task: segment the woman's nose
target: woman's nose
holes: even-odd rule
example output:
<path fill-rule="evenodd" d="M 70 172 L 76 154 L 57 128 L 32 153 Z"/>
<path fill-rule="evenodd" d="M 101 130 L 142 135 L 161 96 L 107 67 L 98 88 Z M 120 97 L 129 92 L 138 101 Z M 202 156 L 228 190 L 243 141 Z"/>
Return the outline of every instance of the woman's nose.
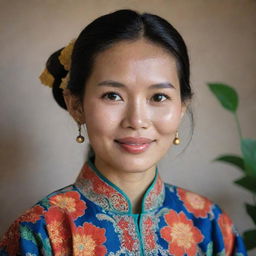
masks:
<path fill-rule="evenodd" d="M 135 130 L 142 129 L 147 129 L 150 125 L 151 122 L 150 121 L 148 110 L 146 105 L 147 104 L 140 100 L 136 100 L 138 101 L 134 101 L 126 105 L 126 109 L 125 109 L 123 118 L 122 123 L 122 127 L 125 128 L 130 128 Z"/>

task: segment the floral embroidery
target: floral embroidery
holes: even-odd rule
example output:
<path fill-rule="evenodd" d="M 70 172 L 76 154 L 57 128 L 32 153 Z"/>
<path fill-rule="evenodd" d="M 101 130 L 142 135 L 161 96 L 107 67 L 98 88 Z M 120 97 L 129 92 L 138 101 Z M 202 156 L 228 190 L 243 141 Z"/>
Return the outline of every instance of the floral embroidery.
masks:
<path fill-rule="evenodd" d="M 152 218 L 153 217 L 147 216 L 143 218 L 143 230 L 145 246 L 146 251 L 152 252 L 155 248 L 156 250 L 156 246 L 155 229 L 155 224 Z"/>
<path fill-rule="evenodd" d="M 102 243 L 106 242 L 105 229 L 101 228 L 99 228 L 90 223 L 84 223 L 83 226 L 76 227 L 73 232 L 73 255 L 76 256 L 101 256 L 106 255 L 107 251 L 106 247 Z"/>
<path fill-rule="evenodd" d="M 129 209 L 129 203 L 125 196 L 105 181 L 87 164 L 85 164 L 81 171 L 79 176 L 76 181 L 76 186 L 82 191 L 84 195 L 92 201 L 99 205 L 106 210 L 112 210 L 120 212 L 128 212 L 133 209 Z M 159 207 L 163 204 L 164 198 L 164 183 L 159 175 L 158 175 L 155 183 L 143 200 L 143 210 L 150 210 L 155 209 Z"/>
<path fill-rule="evenodd" d="M 42 215 L 44 211 L 44 210 L 41 206 L 37 205 L 31 208 L 31 209 L 27 211 L 22 215 L 21 216 L 18 220 L 20 221 L 18 222 L 30 222 L 34 223 L 39 220 Z"/>
<path fill-rule="evenodd" d="M 107 210 L 115 210 L 121 212 L 128 212 L 129 207 L 128 206 L 128 202 L 122 194 L 109 185 L 104 181 L 86 164 L 83 169 L 76 182 L 77 187 L 85 194 L 85 196 Z"/>
<path fill-rule="evenodd" d="M 85 209 L 87 208 L 85 202 L 80 199 L 80 196 L 78 192 L 74 191 L 70 191 L 65 193 L 64 193 L 53 196 L 49 198 L 50 204 L 58 207 L 66 211 L 70 214 L 73 219 L 76 219 L 81 216 L 84 215 Z"/>
<path fill-rule="evenodd" d="M 179 198 L 183 201 L 184 205 L 189 212 L 193 213 L 196 217 L 200 217 L 204 218 L 208 216 L 206 215 L 210 212 L 212 204 L 211 201 L 206 198 L 192 192 L 184 190 L 184 189 L 179 188 L 177 189 Z"/>
<path fill-rule="evenodd" d="M 199 229 L 194 226 L 192 220 L 188 219 L 183 212 L 177 213 L 173 210 L 170 210 L 169 213 L 165 214 L 164 218 L 168 226 L 163 227 L 160 231 L 161 237 L 169 243 L 168 249 L 170 254 L 177 256 L 181 256 L 185 254 L 185 252 L 187 256 L 195 256 L 197 252 L 197 244 L 203 240 L 203 236 Z"/>
<path fill-rule="evenodd" d="M 0 247 L 6 247 L 6 250 L 9 255 L 17 255 L 19 251 L 19 246 L 18 241 L 20 237 L 20 233 L 18 232 L 19 224 L 18 222 L 14 222 L 7 231 L 4 236 L 0 244 Z"/>
<path fill-rule="evenodd" d="M 160 176 L 156 178 L 145 194 L 142 205 L 142 212 L 139 216 L 131 212 L 131 205 L 127 197 L 120 190 L 105 179 L 91 164 L 86 163 L 83 168 L 75 184 L 56 191 L 43 199 L 35 206 L 24 214 L 13 224 L 0 242 L 0 255 L 36 255 L 37 251 L 44 255 L 67 256 L 71 255 L 78 256 L 104 255 L 115 256 L 127 255 L 132 256 L 142 255 L 151 256 L 159 255 L 166 256 L 170 255 L 181 256 L 209 255 L 213 253 L 217 255 L 231 255 L 234 251 L 238 255 L 247 255 L 241 238 L 235 229 L 231 220 L 217 205 L 213 205 L 209 200 L 205 198 L 162 182 Z"/>
<path fill-rule="evenodd" d="M 121 241 L 121 246 L 123 247 L 130 252 L 138 250 L 139 245 L 138 242 L 136 235 L 135 227 L 133 221 L 131 217 L 126 216 L 118 218 L 118 215 L 117 217 L 118 221 L 117 222 L 117 226 L 121 232 L 122 236 Z"/>
<path fill-rule="evenodd" d="M 144 204 L 145 210 L 149 210 L 155 208 L 157 208 L 161 206 L 164 200 L 164 184 L 160 176 L 158 176 L 153 188 L 151 189 L 149 193 L 144 200 Z"/>
<path fill-rule="evenodd" d="M 70 255 L 71 235 L 71 228 L 69 224 L 68 217 L 64 211 L 60 208 L 53 206 L 54 207 L 50 207 L 45 215 L 46 225 L 47 223 L 47 228 L 52 245 L 53 251 L 54 251 L 54 255 L 59 256 Z"/>
<path fill-rule="evenodd" d="M 14 255 L 18 254 L 19 250 L 19 245 L 18 243 L 20 238 L 19 227 L 20 223 L 23 222 L 29 222 L 34 223 L 38 221 L 43 213 L 44 209 L 40 206 L 36 205 L 22 215 L 13 223 L 5 234 L 0 244 L 0 248 L 6 246 L 6 249 L 9 255 Z"/>
<path fill-rule="evenodd" d="M 233 246 L 234 244 L 234 237 L 232 229 L 233 225 L 233 224 L 230 218 L 224 213 L 223 213 L 219 215 L 218 223 L 220 227 L 221 231 L 223 235 L 224 244 L 225 248 L 225 255 L 231 255 Z"/>
<path fill-rule="evenodd" d="M 112 224 L 115 231 L 115 235 L 119 236 L 118 237 L 118 241 L 117 239 L 116 244 L 117 246 L 118 244 L 119 250 L 115 252 L 115 254 L 110 253 L 111 256 L 118 255 L 123 255 L 123 254 L 132 256 L 139 255 L 137 254 L 140 250 L 139 239 L 138 234 L 136 228 L 136 224 L 132 216 L 123 215 L 123 216 L 118 215 L 114 214 L 113 215 L 103 214 L 97 214 L 97 219 L 103 221 L 108 221 Z"/>

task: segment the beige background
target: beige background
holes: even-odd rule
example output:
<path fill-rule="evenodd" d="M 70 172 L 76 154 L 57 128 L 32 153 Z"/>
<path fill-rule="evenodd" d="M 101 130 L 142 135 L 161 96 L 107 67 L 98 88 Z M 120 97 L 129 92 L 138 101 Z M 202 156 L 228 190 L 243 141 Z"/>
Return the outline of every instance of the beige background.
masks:
<path fill-rule="evenodd" d="M 223 110 L 206 86 L 206 82 L 220 81 L 233 85 L 239 93 L 240 99 L 239 115 L 244 136 L 256 138 L 256 85 L 255 81 L 256 57 L 255 51 L 256 41 L 256 0 L 196 0 L 192 1 L 178 0 L 112 0 L 82 1 L 61 0 L 7 1 L 1 0 L 0 19 L 0 74 L 1 150 L 0 195 L 0 234 L 2 234 L 14 219 L 40 199 L 54 190 L 72 183 L 76 177 L 84 160 L 85 146 L 76 144 L 77 127 L 67 113 L 57 106 L 52 97 L 50 89 L 40 84 L 38 76 L 44 67 L 44 63 L 51 53 L 65 45 L 80 32 L 84 26 L 100 15 L 122 8 L 130 8 L 154 13 L 164 17 L 180 31 L 187 43 L 191 59 L 192 76 L 191 80 L 195 93 L 193 106 L 196 124 L 193 140 L 185 152 L 180 153 L 185 146 L 189 123 L 184 121 L 181 135 L 183 145 L 171 150 L 159 165 L 161 174 L 165 181 L 187 188 L 204 195 L 220 205 L 231 216 L 240 232 L 253 227 L 253 223 L 246 214 L 243 206 L 245 202 L 252 202 L 251 195 L 231 182 L 240 177 L 241 173 L 237 169 L 211 160 L 223 153 L 239 153 L 239 141 L 235 123 L 231 114 Z"/>

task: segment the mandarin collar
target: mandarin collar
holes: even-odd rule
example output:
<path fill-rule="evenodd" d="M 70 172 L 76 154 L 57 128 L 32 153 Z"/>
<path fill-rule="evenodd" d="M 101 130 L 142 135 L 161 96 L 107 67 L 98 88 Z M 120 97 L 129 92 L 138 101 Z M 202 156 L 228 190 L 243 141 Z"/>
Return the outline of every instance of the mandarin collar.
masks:
<path fill-rule="evenodd" d="M 96 167 L 94 163 L 92 157 L 84 164 L 78 177 L 76 180 L 75 185 L 86 198 L 93 202 L 107 211 L 111 211 L 121 213 L 127 213 L 132 214 L 132 206 L 130 200 L 126 194 L 118 187 L 105 177 Z M 151 184 L 146 191 L 143 198 L 142 202 L 141 213 L 144 213 L 156 210 L 157 209 L 162 206 L 164 199 L 164 183 L 159 175 L 158 168 L 156 168 L 156 173 L 154 179 Z"/>

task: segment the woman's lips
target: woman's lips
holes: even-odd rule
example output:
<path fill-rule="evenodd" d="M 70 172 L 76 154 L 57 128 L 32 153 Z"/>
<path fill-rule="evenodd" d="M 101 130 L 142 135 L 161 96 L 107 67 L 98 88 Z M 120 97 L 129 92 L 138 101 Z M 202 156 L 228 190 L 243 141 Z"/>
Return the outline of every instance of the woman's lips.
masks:
<path fill-rule="evenodd" d="M 121 148 L 127 152 L 135 154 L 141 153 L 146 151 L 153 141 L 153 140 L 147 138 L 141 137 L 127 137 L 123 138 L 115 140 Z"/>
<path fill-rule="evenodd" d="M 125 138 L 120 138 L 115 140 L 120 143 L 133 144 L 143 144 L 150 143 L 154 140 L 144 137 L 123 137 Z"/>

